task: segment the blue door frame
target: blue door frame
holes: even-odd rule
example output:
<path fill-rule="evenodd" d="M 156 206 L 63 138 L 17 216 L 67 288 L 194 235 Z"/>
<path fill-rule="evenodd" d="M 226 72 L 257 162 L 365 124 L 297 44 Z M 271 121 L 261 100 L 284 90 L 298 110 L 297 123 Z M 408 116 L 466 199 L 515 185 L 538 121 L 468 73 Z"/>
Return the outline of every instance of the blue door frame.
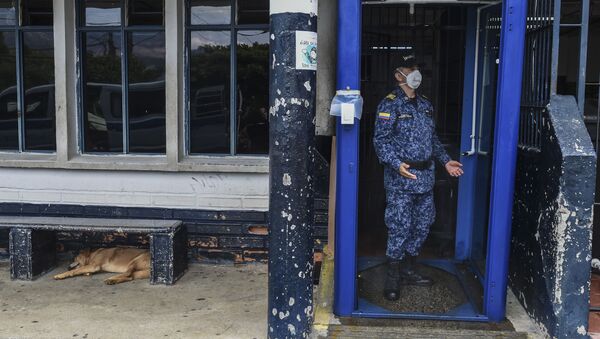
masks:
<path fill-rule="evenodd" d="M 498 72 L 495 127 L 488 230 L 487 263 L 485 277 L 483 314 L 475 316 L 453 315 L 401 315 L 406 317 L 450 320 L 499 321 L 504 320 L 506 298 L 512 210 L 517 149 L 520 98 L 527 2 L 523 0 L 504 0 L 502 6 L 502 23 L 500 49 L 500 63 Z M 395 315 L 380 312 L 362 313 L 357 297 L 358 178 L 360 121 L 356 119 L 352 125 L 343 125 L 337 117 L 337 173 L 334 299 L 334 313 L 342 317 L 357 316 L 388 317 Z M 338 11 L 338 29 L 337 90 L 360 90 L 361 24 L 361 0 L 339 0 Z"/>

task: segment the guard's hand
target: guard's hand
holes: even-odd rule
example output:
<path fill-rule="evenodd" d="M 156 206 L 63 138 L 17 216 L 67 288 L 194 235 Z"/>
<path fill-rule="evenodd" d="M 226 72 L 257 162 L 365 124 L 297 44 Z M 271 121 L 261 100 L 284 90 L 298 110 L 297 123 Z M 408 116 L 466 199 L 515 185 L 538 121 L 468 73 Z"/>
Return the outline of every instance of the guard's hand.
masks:
<path fill-rule="evenodd" d="M 411 167 L 409 165 L 405 163 L 401 163 L 399 170 L 399 173 L 403 176 L 407 178 L 415 180 L 417 179 L 416 175 L 412 174 L 407 170 Z"/>
<path fill-rule="evenodd" d="M 460 162 L 452 160 L 445 164 L 445 167 L 447 171 L 450 175 L 454 177 L 458 177 L 464 174 L 462 167 L 463 166 Z"/>

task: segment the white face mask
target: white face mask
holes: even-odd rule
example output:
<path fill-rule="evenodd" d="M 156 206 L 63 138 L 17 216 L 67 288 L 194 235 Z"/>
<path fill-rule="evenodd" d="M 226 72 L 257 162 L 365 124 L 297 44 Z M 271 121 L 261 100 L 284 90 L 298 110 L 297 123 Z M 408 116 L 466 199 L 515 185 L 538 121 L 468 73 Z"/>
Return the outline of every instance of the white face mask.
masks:
<path fill-rule="evenodd" d="M 400 72 L 406 79 L 406 83 L 409 87 L 413 89 L 417 89 L 420 85 L 422 81 L 422 75 L 419 70 L 415 70 L 407 75 L 402 72 Z"/>

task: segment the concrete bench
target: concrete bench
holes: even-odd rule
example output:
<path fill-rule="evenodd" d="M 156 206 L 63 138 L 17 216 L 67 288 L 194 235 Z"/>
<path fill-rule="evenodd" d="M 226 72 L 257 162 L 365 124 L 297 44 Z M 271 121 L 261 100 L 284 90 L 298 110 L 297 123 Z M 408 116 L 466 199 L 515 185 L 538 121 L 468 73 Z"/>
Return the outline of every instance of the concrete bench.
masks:
<path fill-rule="evenodd" d="M 117 219 L 45 217 L 31 217 L 5 216 L 0 218 L 0 228 L 10 228 L 9 243 L 11 278 L 21 280 L 32 280 L 54 268 L 56 264 L 56 232 L 118 232 L 148 234 L 150 242 L 151 266 L 150 283 L 171 285 L 179 279 L 187 269 L 187 235 L 181 221 L 175 220 Z"/>

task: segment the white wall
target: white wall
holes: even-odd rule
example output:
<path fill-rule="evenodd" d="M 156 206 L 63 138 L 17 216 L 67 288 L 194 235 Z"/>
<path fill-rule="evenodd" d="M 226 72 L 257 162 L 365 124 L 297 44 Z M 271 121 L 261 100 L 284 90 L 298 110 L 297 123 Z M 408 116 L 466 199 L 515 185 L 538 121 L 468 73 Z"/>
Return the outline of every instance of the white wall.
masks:
<path fill-rule="evenodd" d="M 266 211 L 268 207 L 269 174 L 263 173 L 214 173 L 123 171 L 103 171 L 48 169 L 26 169 L 0 168 L 0 202 L 15 202 L 49 204 L 64 204 L 139 207 L 189 208 L 213 210 L 251 210 Z"/>

